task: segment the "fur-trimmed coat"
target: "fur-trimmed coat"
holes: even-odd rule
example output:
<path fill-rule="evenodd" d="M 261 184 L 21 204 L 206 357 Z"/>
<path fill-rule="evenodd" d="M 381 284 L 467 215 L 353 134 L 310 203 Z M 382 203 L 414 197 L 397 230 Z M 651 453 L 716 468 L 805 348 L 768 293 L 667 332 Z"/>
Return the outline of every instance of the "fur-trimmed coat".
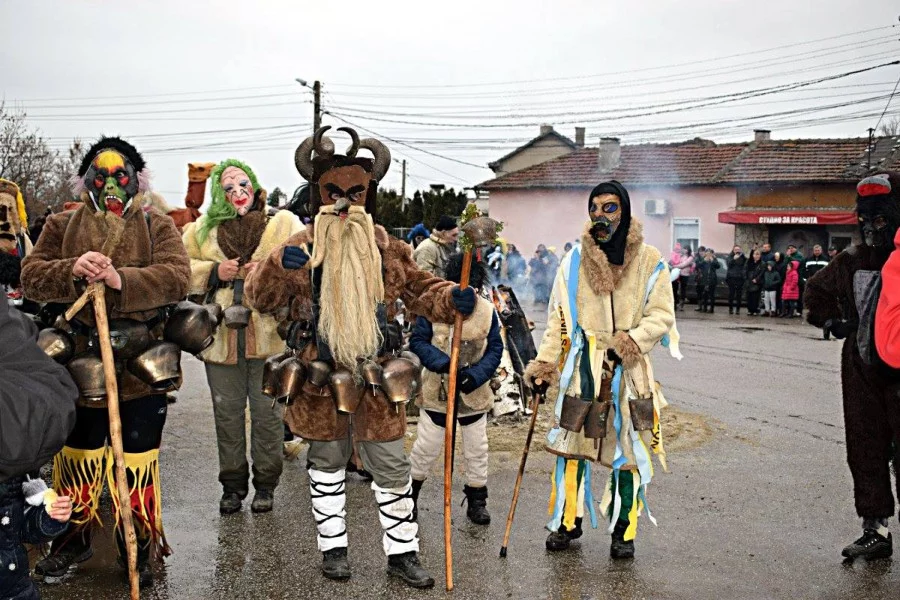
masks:
<path fill-rule="evenodd" d="M 206 217 L 202 217 L 196 222 L 188 223 L 184 230 L 183 241 L 190 258 L 191 274 L 189 294 L 206 296 L 218 279 L 212 276 L 220 263 L 228 260 L 218 243 L 219 227 L 213 227 L 201 246 L 197 238 L 197 231 Z M 263 359 L 284 351 L 286 345 L 277 332 L 277 323 L 273 316 L 253 310 L 248 326 L 244 329 L 246 344 L 245 359 Z M 288 238 L 304 229 L 296 215 L 286 210 L 279 210 L 267 222 L 258 246 L 251 257 L 251 261 L 262 261 Z M 200 358 L 208 363 L 234 365 L 238 363 L 237 346 L 238 330 L 227 328 L 223 322 L 218 328 L 214 343 L 201 354 Z M 218 287 L 212 300 L 224 309 L 234 304 L 234 290 L 232 286 Z M 242 302 L 244 306 L 250 306 L 245 295 Z"/>
<path fill-rule="evenodd" d="M 672 289 L 667 266 L 659 275 L 645 303 L 645 295 L 649 281 L 662 256 L 659 250 L 644 243 L 641 222 L 633 217 L 627 238 L 624 264 L 620 266 L 610 264 L 605 253 L 598 247 L 588 232 L 588 223 L 582 236 L 580 273 L 577 291 L 578 321 L 587 337 L 594 336 L 598 356 L 606 355 L 607 350 L 614 350 L 622 359 L 626 375 L 634 380 L 640 392 L 646 392 L 641 365 L 646 367 L 651 388 L 658 401 L 658 409 L 667 406 L 654 379 L 649 353 L 673 327 L 675 320 Z M 547 396 L 550 405 L 556 401 L 560 377 L 559 364 L 563 354 L 563 336 L 558 297 L 551 300 L 546 329 L 536 358 L 526 370 L 526 380 L 538 377 L 551 384 Z M 557 439 L 566 440 L 547 449 L 552 452 L 566 456 L 598 460 L 607 466 L 611 465 L 615 448 L 615 431 L 610 417 L 606 436 L 598 454 L 593 441 L 578 433 L 566 433 Z M 634 462 L 627 427 L 622 427 L 622 441 L 628 462 L 624 468 L 633 468 Z M 581 384 L 577 369 L 567 390 L 567 395 L 580 396 Z M 622 417 L 629 423 L 630 417 L 628 402 L 622 401 Z M 556 275 L 558 286 L 569 260 L 565 260 Z"/>
<path fill-rule="evenodd" d="M 375 241 L 382 255 L 384 296 L 388 319 L 395 318 L 397 311 L 396 300 L 402 300 L 408 311 L 425 316 L 430 322 L 453 323 L 456 313 L 451 292 L 456 285 L 417 268 L 408 245 L 389 235 L 383 227 L 375 225 Z M 310 247 L 313 239 L 313 228 L 309 227 L 293 236 L 272 252 L 248 277 L 245 284 L 245 297 L 253 308 L 261 312 L 271 314 L 288 307 L 290 320 L 310 319 L 312 310 L 312 293 L 309 268 L 291 270 L 282 268 L 283 249 L 287 246 Z M 337 413 L 327 387 L 323 390 L 314 390 L 307 384 L 304 388 L 304 397 L 296 400 L 285 412 L 285 420 L 294 433 L 306 439 L 326 441 L 346 438 L 351 433 L 348 415 Z M 406 420 L 404 411 L 398 412 L 381 397 L 374 397 L 369 389 L 354 416 L 353 436 L 358 440 L 389 441 L 400 439 L 405 433 Z M 308 361 L 315 358 L 314 345 L 309 345 L 302 358 Z"/>
<path fill-rule="evenodd" d="M 158 315 L 158 309 L 177 302 L 186 297 L 190 275 L 189 259 L 172 219 L 151 208 L 143 210 L 146 195 L 136 197 L 122 218 L 106 213 L 96 212 L 85 192 L 82 205 L 75 210 L 49 216 L 37 244 L 22 264 L 22 282 L 27 298 L 39 302 L 73 303 L 80 295 L 71 272 L 76 260 L 87 251 L 98 251 L 110 258 L 122 281 L 121 291 L 107 288 L 106 297 L 109 318 L 125 318 L 146 321 Z M 118 382 L 120 399 L 128 400 L 156 393 L 127 370 L 123 370 Z M 76 317 L 83 324 L 94 327 L 92 310 L 88 304 Z M 82 349 L 84 340 L 78 339 L 78 347 Z"/>

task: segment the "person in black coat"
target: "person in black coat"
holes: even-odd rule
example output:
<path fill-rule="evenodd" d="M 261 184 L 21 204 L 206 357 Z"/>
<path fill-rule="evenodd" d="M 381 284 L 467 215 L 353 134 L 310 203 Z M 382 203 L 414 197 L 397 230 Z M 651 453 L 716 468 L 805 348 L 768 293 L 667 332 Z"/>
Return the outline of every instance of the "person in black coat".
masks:
<path fill-rule="evenodd" d="M 715 304 L 715 296 L 718 279 L 717 271 L 721 267 L 713 251 L 709 248 L 705 254 L 703 260 L 698 263 L 695 263 L 698 270 L 698 288 L 702 285 L 703 289 L 702 294 L 698 299 L 700 312 L 706 312 L 713 313 Z"/>
<path fill-rule="evenodd" d="M 726 281 L 729 291 L 728 302 L 729 310 L 729 314 L 740 314 L 741 298 L 745 279 L 747 258 L 742 251 L 741 246 L 735 245 L 731 254 L 726 261 L 727 268 L 726 273 Z"/>
<path fill-rule="evenodd" d="M 754 250 L 751 257 L 747 262 L 745 270 L 745 279 L 747 286 L 747 300 L 748 314 L 752 316 L 758 315 L 763 283 L 763 279 L 766 268 L 765 263 L 762 258 L 762 252 L 759 250 Z"/>
<path fill-rule="evenodd" d="M 51 360 L 36 344 L 37 328 L 32 321 L 8 306 L 7 302 L 0 302 L 0 427 L 0 598 L 16 600 L 37 600 L 40 596 L 29 574 L 29 563 L 24 543 L 44 543 L 63 533 L 72 511 L 72 500 L 67 497 L 56 497 L 37 476 L 36 470 L 54 456 L 62 447 L 75 422 L 75 402 L 79 393 L 65 368 Z"/>

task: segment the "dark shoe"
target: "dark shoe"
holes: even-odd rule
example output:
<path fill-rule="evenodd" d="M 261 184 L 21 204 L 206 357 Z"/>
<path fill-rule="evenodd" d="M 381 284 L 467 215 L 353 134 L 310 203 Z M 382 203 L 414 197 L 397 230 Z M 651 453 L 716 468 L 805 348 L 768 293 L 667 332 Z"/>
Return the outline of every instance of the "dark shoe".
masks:
<path fill-rule="evenodd" d="M 425 480 L 420 480 L 412 479 L 411 489 L 411 493 L 414 504 L 412 515 L 412 519 L 417 522 L 418 512 L 418 501 L 420 492 Z"/>
<path fill-rule="evenodd" d="M 486 487 L 469 487 L 467 484 L 464 488 L 465 497 L 462 502 L 468 502 L 467 517 L 474 523 L 480 525 L 487 525 L 491 523 L 491 518 L 486 506 L 486 501 L 488 497 L 488 491 Z"/>
<path fill-rule="evenodd" d="M 254 513 L 262 513 L 269 512 L 273 509 L 274 499 L 273 490 L 265 489 L 257 489 L 255 493 L 254 498 L 251 504 L 251 511 Z"/>
<path fill-rule="evenodd" d="M 350 568 L 347 556 L 347 548 L 335 548 L 323 552 L 322 574 L 327 578 L 334 580 L 345 580 L 350 578 L 351 574 Z"/>
<path fill-rule="evenodd" d="M 583 535 L 582 524 L 582 518 L 576 518 L 573 529 L 570 531 L 562 524 L 557 532 L 551 532 L 548 536 L 545 542 L 546 549 L 550 551 L 560 551 L 568 549 L 571 541 L 579 538 Z"/>
<path fill-rule="evenodd" d="M 695 312 L 702 312 L 704 310 L 702 306 L 697 306 L 699 307 L 695 308 Z"/>
<path fill-rule="evenodd" d="M 137 538 L 137 567 L 139 588 L 144 589 L 152 587 L 154 583 L 154 576 L 150 564 L 150 558 L 152 542 L 150 539 L 143 539 Z M 118 565 L 123 569 L 124 580 L 126 585 L 130 585 L 130 577 L 127 564 L 127 552 L 126 543 L 123 537 L 121 530 L 117 529 L 115 533 L 115 538 L 118 556 L 117 561 Z"/>
<path fill-rule="evenodd" d="M 612 540 L 610 550 L 610 556 L 615 559 L 629 559 L 634 557 L 635 549 L 633 540 L 629 541 L 624 541 L 624 534 L 628 526 L 628 522 L 618 521 L 612 534 Z"/>
<path fill-rule="evenodd" d="M 886 537 L 881 535 L 874 529 L 865 529 L 862 537 L 861 537 L 843 549 L 842 556 L 852 559 L 861 558 L 868 560 L 892 557 L 892 537 L 890 533 Z"/>
<path fill-rule="evenodd" d="M 369 481 L 373 481 L 373 476 L 366 470 L 362 468 L 359 468 L 352 459 L 347 463 L 346 470 L 347 473 L 355 473 L 365 480 Z"/>
<path fill-rule="evenodd" d="M 77 565 L 90 559 L 93 555 L 93 549 L 91 545 L 84 542 L 77 536 L 63 544 L 55 544 L 50 555 L 42 559 L 35 564 L 34 572 L 36 576 L 43 578 L 44 583 L 51 584 L 61 583 L 69 574 L 77 571 Z"/>
<path fill-rule="evenodd" d="M 235 492 L 224 492 L 220 500 L 219 509 L 221 514 L 232 514 L 241 510 L 243 497 Z"/>
<path fill-rule="evenodd" d="M 153 587 L 154 583 L 154 576 L 148 560 L 143 562 L 139 559 L 137 567 L 138 571 L 138 575 L 139 589 L 147 589 Z M 126 585 L 130 585 L 130 576 L 126 565 L 120 559 L 120 566 L 124 568 L 123 574 L 125 583 Z"/>
<path fill-rule="evenodd" d="M 421 566 L 416 552 L 408 552 L 403 554 L 388 556 L 388 574 L 400 578 L 413 588 L 429 588 L 433 587 L 435 582 L 426 569 Z"/>
<path fill-rule="evenodd" d="M 733 315 L 734 313 L 733 308 L 729 308 L 729 315 Z"/>

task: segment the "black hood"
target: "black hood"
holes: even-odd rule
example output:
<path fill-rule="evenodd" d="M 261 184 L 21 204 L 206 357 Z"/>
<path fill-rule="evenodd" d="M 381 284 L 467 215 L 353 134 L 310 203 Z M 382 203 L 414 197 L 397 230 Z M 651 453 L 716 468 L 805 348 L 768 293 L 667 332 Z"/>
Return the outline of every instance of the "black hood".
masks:
<path fill-rule="evenodd" d="M 631 222 L 631 208 L 629 194 L 622 184 L 614 180 L 598 184 L 591 192 L 588 198 L 587 208 L 590 212 L 592 199 L 601 194 L 609 193 L 619 197 L 622 204 L 622 217 L 617 229 L 609 241 L 602 243 L 595 242 L 601 250 L 605 253 L 610 264 L 617 265 L 624 264 L 626 244 Z"/>

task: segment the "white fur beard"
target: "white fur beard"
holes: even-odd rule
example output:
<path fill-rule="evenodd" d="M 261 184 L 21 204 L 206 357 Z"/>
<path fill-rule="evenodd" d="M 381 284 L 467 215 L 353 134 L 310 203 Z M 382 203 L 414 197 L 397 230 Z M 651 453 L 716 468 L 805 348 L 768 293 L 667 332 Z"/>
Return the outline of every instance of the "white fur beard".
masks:
<path fill-rule="evenodd" d="M 314 230 L 314 245 L 311 267 L 322 266 L 322 279 L 319 300 L 320 307 L 318 333 L 328 345 L 337 363 L 354 370 L 358 359 L 375 357 L 382 344 L 382 335 L 377 323 L 376 308 L 384 299 L 381 255 L 375 243 L 373 219 L 360 207 L 352 207 L 346 219 L 342 219 L 323 207 L 316 219 Z"/>

